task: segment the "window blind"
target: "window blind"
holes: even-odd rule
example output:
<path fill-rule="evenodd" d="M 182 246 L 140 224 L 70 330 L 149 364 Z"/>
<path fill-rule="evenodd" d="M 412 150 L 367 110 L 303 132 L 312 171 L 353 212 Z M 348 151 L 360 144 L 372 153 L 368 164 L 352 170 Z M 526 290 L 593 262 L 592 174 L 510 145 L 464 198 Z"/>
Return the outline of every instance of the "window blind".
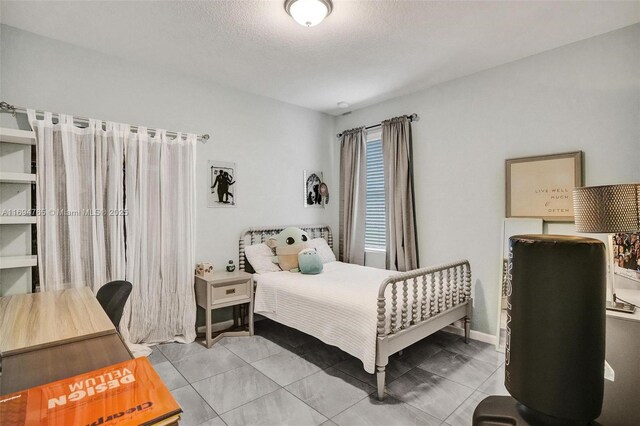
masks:
<path fill-rule="evenodd" d="M 366 176 L 367 187 L 366 192 L 365 245 L 366 250 L 386 250 L 386 226 L 384 180 L 384 174 L 382 148 L 382 141 L 378 138 L 367 141 L 366 160 L 367 171 Z"/>

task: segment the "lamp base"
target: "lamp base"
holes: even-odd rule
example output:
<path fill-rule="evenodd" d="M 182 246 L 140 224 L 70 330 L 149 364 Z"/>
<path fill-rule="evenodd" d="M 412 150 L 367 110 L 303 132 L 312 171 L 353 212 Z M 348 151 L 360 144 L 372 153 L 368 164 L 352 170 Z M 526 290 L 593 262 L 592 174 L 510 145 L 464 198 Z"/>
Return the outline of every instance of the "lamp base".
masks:
<path fill-rule="evenodd" d="M 556 418 L 533 410 L 525 406 L 511 396 L 489 396 L 478 404 L 473 414 L 472 421 L 473 426 L 573 426 L 603 426 L 594 420 L 590 422 Z"/>
<path fill-rule="evenodd" d="M 635 312 L 636 306 L 628 303 L 618 302 L 606 301 L 606 309 L 609 310 L 626 313 L 632 314 Z"/>

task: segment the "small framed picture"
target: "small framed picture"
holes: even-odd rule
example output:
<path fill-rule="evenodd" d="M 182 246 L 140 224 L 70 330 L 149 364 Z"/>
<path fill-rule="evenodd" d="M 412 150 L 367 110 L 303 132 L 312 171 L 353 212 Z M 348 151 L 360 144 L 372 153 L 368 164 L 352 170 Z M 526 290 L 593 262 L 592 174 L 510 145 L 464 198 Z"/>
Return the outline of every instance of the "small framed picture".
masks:
<path fill-rule="evenodd" d="M 237 201 L 237 163 L 209 160 L 208 163 L 208 168 L 210 187 L 208 193 L 208 207 L 236 207 Z"/>
<path fill-rule="evenodd" d="M 620 233 L 611 235 L 610 240 L 612 267 L 614 275 L 626 278 L 640 284 L 640 232 L 638 233 Z"/>
<path fill-rule="evenodd" d="M 568 153 L 511 159 L 506 159 L 506 217 L 527 218 L 541 218 L 546 221 L 570 222 L 574 221 L 573 202 L 573 188 L 582 186 L 582 151 Z"/>
<path fill-rule="evenodd" d="M 305 170 L 303 176 L 303 193 L 304 207 L 320 207 L 324 208 L 324 198 L 322 193 L 321 193 L 323 181 L 323 175 L 322 171 L 311 171 Z"/>

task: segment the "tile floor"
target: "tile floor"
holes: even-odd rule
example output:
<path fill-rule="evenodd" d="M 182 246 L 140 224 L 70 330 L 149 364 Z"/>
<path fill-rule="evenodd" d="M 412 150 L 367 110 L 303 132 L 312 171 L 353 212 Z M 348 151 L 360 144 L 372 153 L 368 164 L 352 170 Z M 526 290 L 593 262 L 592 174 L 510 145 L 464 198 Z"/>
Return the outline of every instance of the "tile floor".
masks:
<path fill-rule="evenodd" d="M 251 337 L 224 338 L 208 350 L 199 342 L 184 345 L 173 343 L 156 346 L 149 359 L 183 409 L 181 425 L 235 426 L 254 425 L 339 425 L 343 426 L 370 425 L 432 425 L 469 426 L 474 408 L 485 396 L 492 394 L 507 394 L 503 384 L 504 370 L 504 356 L 491 345 L 475 341 L 465 345 L 461 336 L 439 332 L 406 349 L 401 357 L 393 356 L 387 368 L 386 399 L 380 403 L 375 396 L 375 376 L 364 371 L 359 360 L 306 334 L 266 319 L 256 322 L 256 335 Z"/>

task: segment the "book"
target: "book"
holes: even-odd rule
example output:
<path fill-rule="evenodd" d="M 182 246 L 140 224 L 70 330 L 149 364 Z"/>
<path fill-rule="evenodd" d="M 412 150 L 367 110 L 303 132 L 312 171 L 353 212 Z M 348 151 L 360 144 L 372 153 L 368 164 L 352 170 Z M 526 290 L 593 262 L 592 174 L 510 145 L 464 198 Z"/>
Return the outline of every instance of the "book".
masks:
<path fill-rule="evenodd" d="M 151 425 L 156 423 L 169 424 L 176 422 L 182 410 L 153 368 L 145 356 L 120 363 L 79 375 L 7 395 L 0 396 L 0 425 L 18 425 L 33 426 L 37 425 L 60 426 L 76 425 L 81 426 L 100 426 Z"/>

